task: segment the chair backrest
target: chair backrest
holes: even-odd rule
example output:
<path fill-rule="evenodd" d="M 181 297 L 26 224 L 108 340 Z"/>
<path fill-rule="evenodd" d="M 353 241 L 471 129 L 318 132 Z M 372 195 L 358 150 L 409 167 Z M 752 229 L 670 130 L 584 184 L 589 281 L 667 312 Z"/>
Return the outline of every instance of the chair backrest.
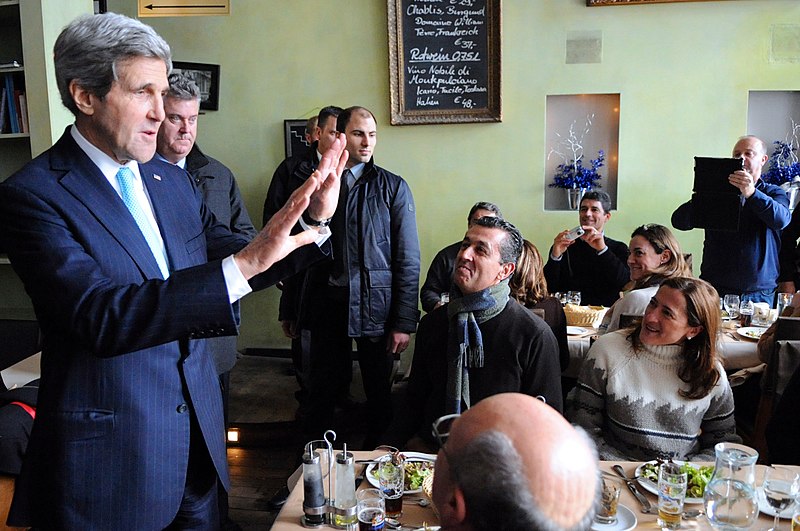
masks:
<path fill-rule="evenodd" d="M 619 318 L 619 327 L 620 329 L 632 327 L 638 324 L 642 320 L 643 316 L 634 314 L 621 314 Z"/>
<path fill-rule="evenodd" d="M 800 317 L 778 317 L 775 333 L 775 340 L 800 340 Z"/>
<path fill-rule="evenodd" d="M 786 317 L 780 317 L 777 322 L 774 337 L 775 345 L 770 351 L 769 357 L 766 361 L 766 368 L 761 379 L 761 394 L 754 424 L 753 437 L 754 447 L 762 454 L 766 453 L 765 430 L 780 400 L 787 385 L 800 364 L 800 318 Z"/>
<path fill-rule="evenodd" d="M 5 369 L 18 362 L 31 356 L 40 350 L 40 333 L 38 322 L 34 320 L 16 319 L 0 319 L 0 370 Z"/>

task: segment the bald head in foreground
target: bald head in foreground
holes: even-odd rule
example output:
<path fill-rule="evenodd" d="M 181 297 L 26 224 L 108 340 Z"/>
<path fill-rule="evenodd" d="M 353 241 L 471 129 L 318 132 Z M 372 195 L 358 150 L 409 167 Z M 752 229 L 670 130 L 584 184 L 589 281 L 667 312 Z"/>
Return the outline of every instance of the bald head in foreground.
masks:
<path fill-rule="evenodd" d="M 448 425 L 448 416 L 435 423 L 435 431 L 445 443 L 439 453 L 433 487 L 433 500 L 439 512 L 442 530 L 524 530 L 589 529 L 595 513 L 598 488 L 598 461 L 594 446 L 585 434 L 575 429 L 554 409 L 531 396 L 514 393 L 504 393 L 484 399 Z"/>

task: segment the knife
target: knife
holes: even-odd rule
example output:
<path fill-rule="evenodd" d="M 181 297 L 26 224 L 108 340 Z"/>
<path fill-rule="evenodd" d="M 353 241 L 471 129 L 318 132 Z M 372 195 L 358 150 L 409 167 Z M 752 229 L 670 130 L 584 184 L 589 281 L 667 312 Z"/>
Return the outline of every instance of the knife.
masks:
<path fill-rule="evenodd" d="M 620 465 L 615 465 L 611 468 L 624 480 L 626 485 L 630 491 L 639 502 L 641 504 L 643 513 L 649 513 L 651 510 L 651 505 L 648 499 L 639 491 L 634 482 L 629 479 L 625 474 L 624 471 Z"/>
<path fill-rule="evenodd" d="M 362 482 L 365 478 L 365 477 L 367 466 L 365 465 L 362 469 L 360 473 L 355 479 L 355 489 L 357 490 Z"/>

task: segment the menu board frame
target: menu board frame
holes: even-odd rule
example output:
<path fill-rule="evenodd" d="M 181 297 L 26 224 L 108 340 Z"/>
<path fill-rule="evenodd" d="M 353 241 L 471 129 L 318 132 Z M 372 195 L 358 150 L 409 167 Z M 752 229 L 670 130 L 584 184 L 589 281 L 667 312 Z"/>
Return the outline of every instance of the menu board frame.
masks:
<path fill-rule="evenodd" d="M 486 55 L 480 62 L 470 63 L 470 68 L 479 68 L 481 77 L 486 80 L 486 90 L 487 96 L 485 105 L 460 108 L 432 108 L 415 106 L 411 108 L 406 106 L 405 92 L 408 88 L 408 80 L 406 76 L 410 65 L 406 51 L 411 49 L 412 41 L 404 37 L 403 15 L 415 0 L 387 0 L 390 69 L 391 125 L 398 125 L 497 122 L 502 121 L 501 97 L 501 0 L 485 0 L 485 36 L 486 41 L 485 45 Z M 476 3 L 470 0 L 442 0 L 441 5 L 467 6 Z"/>

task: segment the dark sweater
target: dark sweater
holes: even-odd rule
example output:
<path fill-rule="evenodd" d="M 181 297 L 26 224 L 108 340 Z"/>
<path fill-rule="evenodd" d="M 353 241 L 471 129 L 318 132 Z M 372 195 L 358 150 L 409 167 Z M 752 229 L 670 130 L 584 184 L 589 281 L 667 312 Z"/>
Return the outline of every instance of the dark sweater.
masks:
<path fill-rule="evenodd" d="M 562 404 L 558 345 L 548 325 L 512 298 L 499 315 L 479 325 L 482 333 L 485 358 L 484 367 L 469 369 L 470 393 L 472 405 L 486 397 L 505 392 L 517 392 L 533 396 L 542 395 L 550 406 L 561 412 Z M 415 434 L 432 443 L 431 426 L 433 421 L 445 414 L 447 374 L 447 349 L 449 324 L 446 304 L 422 317 L 418 330 L 412 367 L 404 410 L 395 416 L 397 423 L 392 431 L 391 440 L 402 445 Z"/>
<path fill-rule="evenodd" d="M 604 236 L 605 244 L 609 249 L 601 255 L 582 239 L 567 248 L 560 260 L 549 259 L 543 268 L 550 292 L 581 291 L 581 305 L 601 305 L 609 307 L 619 298 L 619 294 L 623 287 L 630 279 L 630 273 L 627 264 L 628 249 L 625 244 Z"/>

